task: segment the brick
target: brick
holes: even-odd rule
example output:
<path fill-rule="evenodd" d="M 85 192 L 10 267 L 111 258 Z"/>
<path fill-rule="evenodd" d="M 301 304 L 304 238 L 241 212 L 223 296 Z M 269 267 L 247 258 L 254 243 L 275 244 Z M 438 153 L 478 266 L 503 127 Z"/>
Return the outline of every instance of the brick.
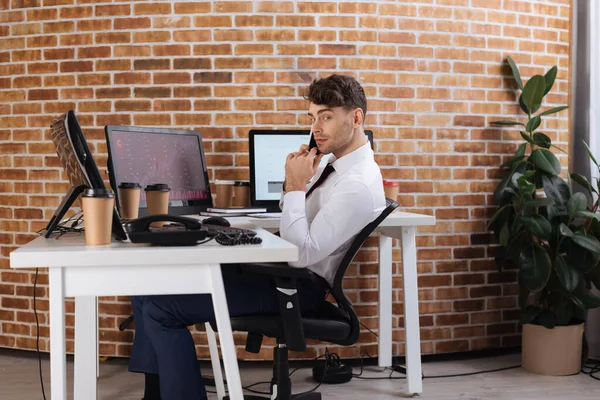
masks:
<path fill-rule="evenodd" d="M 122 5 L 99 5 L 95 7 L 95 16 L 111 16 L 130 15 L 131 11 L 130 5 L 124 4 Z"/>
<path fill-rule="evenodd" d="M 179 56 L 190 55 L 191 51 L 190 46 L 182 44 L 180 45 L 157 45 L 153 46 L 153 54 L 160 57 L 167 56 Z"/>
<path fill-rule="evenodd" d="M 183 2 L 178 2 L 174 4 L 174 12 L 177 14 L 188 14 L 207 13 L 211 11 L 211 2 L 204 2 L 206 1 L 198 2 L 191 2 L 185 1 Z"/>
<path fill-rule="evenodd" d="M 261 1 L 258 5 L 258 12 L 275 13 L 290 13 L 294 12 L 294 3 L 288 1 L 284 2 L 268 1 Z"/>
<path fill-rule="evenodd" d="M 57 18 L 58 12 L 56 8 L 52 9 L 53 8 L 44 7 L 42 10 L 42 8 L 27 10 L 27 21 L 48 20 L 56 20 Z"/>
<path fill-rule="evenodd" d="M 67 72 L 89 72 L 93 71 L 93 61 L 74 61 L 72 62 L 61 62 L 60 67 L 60 71 L 64 73 Z"/>
<path fill-rule="evenodd" d="M 267 30 L 256 30 L 256 41 L 293 41 L 295 38 L 295 33 L 293 30 L 285 29 L 271 29 Z M 299 39 L 308 41 L 310 39 Z M 305 31 L 299 31 L 302 32 L 307 32 Z"/>
<path fill-rule="evenodd" d="M 284 16 L 278 15 L 276 18 L 276 26 L 292 26 L 296 27 L 307 26 L 315 26 L 315 18 L 312 16 Z"/>
<path fill-rule="evenodd" d="M 277 53 L 280 55 L 314 55 L 317 47 L 313 44 L 277 44 Z"/>
<path fill-rule="evenodd" d="M 123 59 L 114 59 L 112 60 L 99 60 L 95 61 L 95 65 L 96 71 L 108 71 L 127 70 L 127 71 L 131 70 L 131 60 Z"/>
<path fill-rule="evenodd" d="M 106 31 L 111 30 L 112 26 L 112 20 L 108 19 L 92 19 L 90 20 L 81 20 L 77 21 L 77 31 Z"/>
<path fill-rule="evenodd" d="M 265 83 L 274 82 L 274 72 L 237 72 L 235 75 L 235 83 Z"/>
<path fill-rule="evenodd" d="M 244 55 L 269 55 L 273 54 L 273 45 L 269 44 L 238 44 L 235 48 L 235 54 Z"/>
<path fill-rule="evenodd" d="M 170 2 L 158 2 L 154 1 L 149 3 L 135 4 L 133 12 L 136 15 L 145 15 L 166 14 L 171 14 L 172 6 Z"/>
<path fill-rule="evenodd" d="M 116 18 L 114 21 L 114 29 L 117 30 L 145 29 L 151 28 L 151 22 L 150 18 Z"/>
<path fill-rule="evenodd" d="M 212 99 L 210 100 L 194 100 L 194 110 L 198 111 L 209 110 L 231 110 L 231 104 L 230 100 L 216 100 Z"/>
<path fill-rule="evenodd" d="M 186 84 L 191 83 L 191 77 L 190 73 L 184 72 L 155 72 L 153 78 L 153 84 Z"/>
<path fill-rule="evenodd" d="M 131 32 L 108 32 L 106 33 L 95 33 L 95 39 L 97 44 L 112 43 L 131 43 Z M 134 35 L 138 35 L 140 33 L 136 32 Z M 92 44 L 90 43 L 84 43 L 87 44 Z"/>
<path fill-rule="evenodd" d="M 170 60 L 166 59 L 139 59 L 134 61 L 133 66 L 135 70 L 161 70 L 170 69 Z"/>
<path fill-rule="evenodd" d="M 353 16 L 320 16 L 318 21 L 320 27 L 328 27 L 349 28 L 356 28 L 357 24 L 357 18 Z"/>
<path fill-rule="evenodd" d="M 235 16 L 235 25 L 239 27 L 264 26 L 273 26 L 274 20 L 272 16 L 257 15 L 253 16 Z"/>
<path fill-rule="evenodd" d="M 151 46 L 134 46 L 124 45 L 120 46 L 118 45 L 112 47 L 114 52 L 114 56 L 117 57 L 127 56 L 128 57 L 136 57 L 151 56 Z M 122 60 L 125 61 L 130 61 L 128 60 Z"/>
<path fill-rule="evenodd" d="M 171 38 L 171 33 L 167 31 L 150 31 L 146 32 L 134 32 L 133 36 L 133 40 L 135 43 L 158 42 L 168 42 Z"/>
<path fill-rule="evenodd" d="M 219 58 L 215 59 L 215 69 L 248 69 L 252 68 L 253 60 L 252 58 L 236 57 L 238 58 Z"/>

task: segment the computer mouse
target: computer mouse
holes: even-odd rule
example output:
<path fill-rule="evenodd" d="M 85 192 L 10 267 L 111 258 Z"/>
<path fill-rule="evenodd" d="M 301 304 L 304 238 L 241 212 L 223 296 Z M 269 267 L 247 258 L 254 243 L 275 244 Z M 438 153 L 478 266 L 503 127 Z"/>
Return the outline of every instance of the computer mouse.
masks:
<path fill-rule="evenodd" d="M 216 225 L 228 227 L 230 226 L 230 224 L 228 220 L 222 217 L 216 216 L 212 216 L 214 217 L 209 217 L 203 220 L 202 224 L 212 225 Z"/>

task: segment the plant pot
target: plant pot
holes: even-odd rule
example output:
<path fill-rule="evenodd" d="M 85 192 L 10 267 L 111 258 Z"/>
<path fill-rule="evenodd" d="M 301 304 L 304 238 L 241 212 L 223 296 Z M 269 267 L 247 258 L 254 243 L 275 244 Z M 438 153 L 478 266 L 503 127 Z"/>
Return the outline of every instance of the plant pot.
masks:
<path fill-rule="evenodd" d="M 582 340 L 584 329 L 584 323 L 574 325 L 560 326 L 550 329 L 540 325 L 528 324 L 523 324 L 522 347 L 522 367 L 526 370 L 537 374 L 558 376 L 578 374 L 581 370 Z"/>

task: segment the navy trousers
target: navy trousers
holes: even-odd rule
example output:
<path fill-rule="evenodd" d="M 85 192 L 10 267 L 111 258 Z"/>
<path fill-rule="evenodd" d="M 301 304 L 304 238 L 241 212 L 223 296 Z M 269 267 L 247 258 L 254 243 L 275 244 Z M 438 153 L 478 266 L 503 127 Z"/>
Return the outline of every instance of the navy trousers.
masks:
<path fill-rule="evenodd" d="M 210 294 L 139 296 L 131 298 L 135 322 L 135 335 L 129 367 L 129 371 L 159 375 L 161 398 L 165 400 L 190 400 L 203 399 L 206 395 L 197 360 L 193 339 L 187 327 L 195 324 L 208 322 L 214 320 L 214 311 Z M 272 278 L 262 275 L 240 271 L 235 265 L 223 266 L 222 272 L 228 307 L 231 317 L 260 313 L 279 313 L 277 293 Z M 299 280 L 297 286 L 302 315 L 311 315 L 326 296 L 324 290 L 311 280 Z"/>

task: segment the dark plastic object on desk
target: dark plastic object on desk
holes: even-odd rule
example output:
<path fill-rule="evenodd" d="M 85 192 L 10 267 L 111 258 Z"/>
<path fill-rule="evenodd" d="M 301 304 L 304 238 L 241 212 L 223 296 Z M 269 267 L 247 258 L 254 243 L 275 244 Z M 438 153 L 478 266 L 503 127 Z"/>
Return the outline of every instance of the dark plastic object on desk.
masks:
<path fill-rule="evenodd" d="M 226 219 L 222 217 L 217 216 L 213 216 L 202 220 L 202 224 L 211 225 L 230 227 L 230 222 Z"/>

